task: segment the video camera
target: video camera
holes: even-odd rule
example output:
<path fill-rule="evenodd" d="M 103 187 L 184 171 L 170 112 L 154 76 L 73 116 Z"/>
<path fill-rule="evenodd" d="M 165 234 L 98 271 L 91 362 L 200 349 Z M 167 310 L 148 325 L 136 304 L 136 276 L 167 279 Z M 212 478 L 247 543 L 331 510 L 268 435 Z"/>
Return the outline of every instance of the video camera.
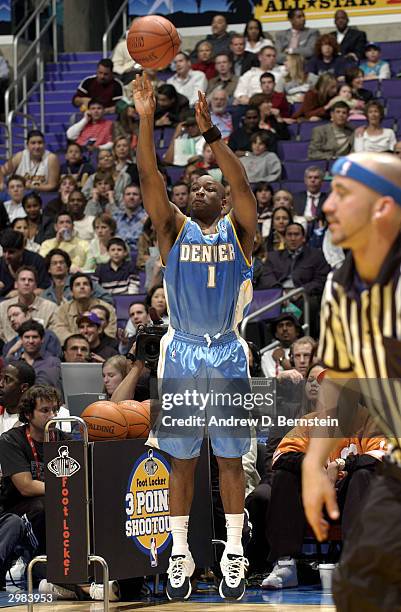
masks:
<path fill-rule="evenodd" d="M 136 338 L 136 344 L 135 357 L 141 361 L 145 362 L 145 366 L 154 372 L 156 371 L 160 352 L 160 342 L 163 335 L 167 332 L 168 326 L 162 323 L 158 323 L 153 325 L 143 325 L 139 326 Z"/>

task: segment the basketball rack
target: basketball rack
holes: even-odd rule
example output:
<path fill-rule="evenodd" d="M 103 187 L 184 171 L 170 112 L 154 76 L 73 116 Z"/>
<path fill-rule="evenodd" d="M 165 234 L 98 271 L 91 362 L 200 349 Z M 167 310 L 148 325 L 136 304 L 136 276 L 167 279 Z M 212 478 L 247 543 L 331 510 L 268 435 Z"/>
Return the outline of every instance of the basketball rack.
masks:
<path fill-rule="evenodd" d="M 61 423 L 75 423 L 79 424 L 83 433 L 84 451 L 84 465 L 83 465 L 85 484 L 85 496 L 86 528 L 87 550 L 90 551 L 90 532 L 89 527 L 90 523 L 89 502 L 89 487 L 88 464 L 87 454 L 88 448 L 88 432 L 86 423 L 81 417 L 56 417 L 47 422 L 45 428 L 45 443 L 50 441 L 49 427 L 54 424 Z M 88 554 L 88 565 L 93 562 L 98 563 L 102 567 L 103 583 L 103 608 L 104 612 L 109 612 L 109 570 L 107 562 L 103 557 L 92 554 Z M 28 565 L 27 571 L 28 593 L 28 602 L 27 606 L 28 612 L 33 612 L 34 608 L 33 582 L 32 571 L 34 566 L 38 563 L 47 563 L 47 555 L 41 555 L 33 558 Z"/>

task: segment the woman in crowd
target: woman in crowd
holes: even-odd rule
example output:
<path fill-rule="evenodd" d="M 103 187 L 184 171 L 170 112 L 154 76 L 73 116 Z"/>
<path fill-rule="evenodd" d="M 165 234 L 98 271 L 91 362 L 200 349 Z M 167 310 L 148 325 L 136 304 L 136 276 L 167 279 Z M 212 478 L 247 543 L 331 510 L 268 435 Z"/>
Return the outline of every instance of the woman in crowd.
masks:
<path fill-rule="evenodd" d="M 182 111 L 189 108 L 189 100 L 183 95 L 178 93 L 173 85 L 165 83 L 157 87 L 156 97 L 155 126 L 158 127 L 168 126 L 175 127 L 179 122 Z"/>
<path fill-rule="evenodd" d="M 31 193 L 24 196 L 22 203 L 27 216 L 26 219 L 28 222 L 28 239 L 40 244 L 44 241 L 55 236 L 55 232 L 53 219 L 44 214 L 42 208 L 42 199 L 37 193 Z"/>
<path fill-rule="evenodd" d="M 138 117 L 135 110 L 134 103 L 124 98 L 123 100 L 118 101 L 116 106 L 117 118 L 113 123 L 112 130 L 113 142 L 119 137 L 125 137 L 128 141 L 131 150 L 135 150 L 137 145 L 139 126 Z"/>
<path fill-rule="evenodd" d="M 68 201 L 70 195 L 77 187 L 77 182 L 72 174 L 67 174 L 61 178 L 58 190 L 58 196 L 48 202 L 45 209 L 46 211 L 46 215 L 54 220 L 58 213 L 67 207 Z"/>
<path fill-rule="evenodd" d="M 40 248 L 40 244 L 29 238 L 29 226 L 28 221 L 26 217 L 22 218 L 17 218 L 12 222 L 11 227 L 16 231 L 20 232 L 24 235 L 25 241 L 24 248 L 29 251 L 37 253 Z"/>
<path fill-rule="evenodd" d="M 305 61 L 303 56 L 297 53 L 290 53 L 292 54 L 287 54 L 285 63 L 286 73 L 284 80 L 284 92 L 286 95 L 288 102 L 292 104 L 298 102 L 302 102 L 307 92 L 314 87 L 318 78 L 315 74 L 305 72 Z"/>
<path fill-rule="evenodd" d="M 197 70 L 203 72 L 208 80 L 214 78 L 217 74 L 215 67 L 214 59 L 213 54 L 213 48 L 212 44 L 208 41 L 205 40 L 198 43 L 196 50 L 197 52 L 197 57 L 196 61 L 192 63 L 192 69 Z"/>
<path fill-rule="evenodd" d="M 263 269 L 263 265 L 266 260 L 267 252 L 265 242 L 260 232 L 256 231 L 254 240 L 254 244 L 252 253 L 253 271 L 253 277 L 252 282 L 254 287 L 256 287 L 261 276 Z"/>
<path fill-rule="evenodd" d="M 155 309 L 158 316 L 165 323 L 169 323 L 167 309 L 167 305 L 164 288 L 162 284 L 159 284 L 152 287 L 149 291 L 145 300 L 146 305 Z"/>
<path fill-rule="evenodd" d="M 245 27 L 244 33 L 245 41 L 245 51 L 251 52 L 257 54 L 262 48 L 270 43 L 273 47 L 275 45 L 270 37 L 265 37 L 262 26 L 261 22 L 257 19 L 250 19 L 247 23 Z"/>
<path fill-rule="evenodd" d="M 372 92 L 364 88 L 363 87 L 364 78 L 364 74 L 361 68 L 355 66 L 346 69 L 345 74 L 345 83 L 351 86 L 353 97 L 358 100 L 361 100 L 366 103 L 373 98 Z"/>
<path fill-rule="evenodd" d="M 25 179 L 25 188 L 38 191 L 49 192 L 56 190 L 58 184 L 60 173 L 60 167 L 58 159 L 56 155 L 45 149 L 44 135 L 38 130 L 32 130 L 28 132 L 26 147 L 24 150 L 17 153 L 0 168 L 0 190 L 4 190 L 4 178 L 15 173 Z"/>
<path fill-rule="evenodd" d="M 368 122 L 367 126 L 357 128 L 355 132 L 354 147 L 354 152 L 378 152 L 393 151 L 397 140 L 393 129 L 389 128 L 384 128 L 381 126 L 384 116 L 384 107 L 377 101 L 372 100 L 366 104 L 366 114 Z"/>
<path fill-rule="evenodd" d="M 293 196 L 288 190 L 281 189 L 274 194 L 273 199 L 273 211 L 279 207 L 284 207 L 289 211 L 293 221 L 299 223 L 304 226 L 305 232 L 307 229 L 307 222 L 304 216 L 300 216 L 296 215 L 294 207 L 294 201 Z"/>
<path fill-rule="evenodd" d="M 114 183 L 114 190 L 115 202 L 117 206 L 121 202 L 124 190 L 127 185 L 131 184 L 131 177 L 123 170 L 118 170 L 112 152 L 107 150 L 100 150 L 98 154 L 98 158 L 97 173 L 99 171 L 110 174 L 112 176 Z M 91 196 L 96 175 L 92 174 L 86 182 L 82 191 L 88 201 Z"/>
<path fill-rule="evenodd" d="M 300 109 L 291 115 L 293 119 L 315 121 L 324 119 L 328 119 L 330 114 L 328 104 L 333 97 L 337 94 L 337 82 L 335 77 L 328 73 L 320 76 L 314 89 L 312 89 L 306 93 Z"/>
<path fill-rule="evenodd" d="M 122 381 L 127 375 L 130 368 L 129 365 L 130 363 L 125 356 L 119 355 L 114 355 L 105 361 L 102 368 L 102 372 L 104 387 L 104 391 L 107 395 L 108 399 L 110 399 L 112 395 Z"/>
<path fill-rule="evenodd" d="M 286 227 L 293 222 L 292 214 L 286 207 L 278 206 L 274 210 L 271 219 L 271 224 L 269 233 L 266 240 L 266 245 L 267 251 L 278 250 L 285 250 L 285 243 L 284 236 Z"/>
<path fill-rule="evenodd" d="M 117 227 L 114 219 L 109 214 L 101 213 L 96 216 L 93 223 L 94 230 L 96 235 L 89 244 L 87 257 L 84 268 L 89 272 L 94 272 L 98 264 L 103 263 L 107 263 L 110 259 L 109 254 L 107 249 L 107 245 L 110 239 L 115 236 Z"/>
<path fill-rule="evenodd" d="M 139 185 L 139 176 L 137 168 L 132 159 L 131 154 L 129 140 L 124 136 L 119 136 L 114 141 L 112 150 L 114 155 L 116 172 L 120 173 L 122 172 L 128 174 L 132 183 Z"/>
<path fill-rule="evenodd" d="M 82 188 L 88 177 L 95 171 L 93 167 L 89 162 L 84 159 L 82 146 L 75 142 L 69 142 L 65 155 L 65 160 L 61 165 L 60 173 L 62 178 L 66 175 L 71 175 L 76 181 L 77 187 Z"/>
<path fill-rule="evenodd" d="M 201 160 L 196 163 L 196 167 L 204 170 L 216 180 L 221 182 L 222 178 L 222 173 L 216 162 L 215 156 L 209 144 L 205 142 L 203 149 L 203 155 Z"/>
<path fill-rule="evenodd" d="M 140 270 L 144 270 L 146 262 L 149 258 L 151 254 L 152 249 L 157 249 L 157 242 L 156 233 L 151 222 L 150 216 L 148 217 L 144 224 L 142 232 L 138 240 L 137 247 L 138 251 L 137 256 L 136 267 Z"/>
<path fill-rule="evenodd" d="M 307 71 L 319 76 L 325 73 L 332 73 L 336 78 L 344 76 L 346 65 L 346 60 L 339 53 L 339 46 L 335 37 L 329 34 L 324 34 L 316 40 L 314 56 L 308 61 L 307 67 Z"/>
<path fill-rule="evenodd" d="M 257 202 L 258 221 L 262 221 L 271 217 L 273 204 L 273 199 L 274 191 L 271 185 L 264 181 L 259 181 L 255 186 L 253 191 Z"/>

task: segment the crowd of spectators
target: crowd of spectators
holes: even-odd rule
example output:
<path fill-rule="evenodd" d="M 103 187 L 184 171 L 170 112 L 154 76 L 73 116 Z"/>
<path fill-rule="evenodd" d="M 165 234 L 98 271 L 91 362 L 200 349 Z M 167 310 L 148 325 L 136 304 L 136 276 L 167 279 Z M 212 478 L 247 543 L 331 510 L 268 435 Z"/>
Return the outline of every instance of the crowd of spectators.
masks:
<path fill-rule="evenodd" d="M 0 434 L 0 460 L 6 483 L 2 490 L 2 505 L 19 518 L 25 513 L 40 535 L 37 551 L 44 551 L 43 504 L 43 473 L 28 468 L 25 438 L 11 427 L 21 426 L 37 434 L 46 415 L 56 413 L 65 397 L 60 375 L 62 362 L 102 362 L 106 395 L 110 398 L 131 369 L 124 356 L 133 352 L 138 326 L 150 323 L 149 308 L 167 324 L 168 312 L 162 281 L 163 273 L 154 229 L 144 208 L 135 158 L 139 122 L 128 85 L 140 68 L 126 53 L 124 39 L 115 48 L 112 59 L 101 59 L 94 74 L 78 84 L 72 102 L 78 112 L 66 132 L 65 150 L 56 154 L 47 150 L 44 135 L 38 130 L 29 131 L 25 148 L 0 167 L 0 338 L 2 357 L 0 384 Z M 401 146 L 392 127 L 384 127 L 386 100 L 376 98 L 368 82 L 389 78 L 391 65 L 381 58 L 380 45 L 367 42 L 364 32 L 349 26 L 345 10 L 336 11 L 334 32 L 322 35 L 306 25 L 302 9 L 288 10 L 290 28 L 270 38 L 256 19 L 250 19 L 243 33 L 229 32 L 224 14 L 213 17 L 210 34 L 192 50 L 180 51 L 168 72 L 147 71 L 156 94 L 155 133 L 159 165 L 174 205 L 189 216 L 188 198 L 192 183 L 207 172 L 224 185 L 226 193 L 223 215 L 230 211 L 230 189 L 197 125 L 194 110 L 199 90 L 207 92 L 213 121 L 244 166 L 258 204 L 258 227 L 254 250 L 254 290 L 278 290 L 284 295 L 298 288 L 304 289 L 310 308 L 309 336 L 304 336 L 304 303 L 301 297 L 286 299 L 277 318 L 255 325 L 255 345 L 250 346 L 253 376 L 275 379 L 284 398 L 293 384 L 307 393 L 296 407 L 306 413 L 316 410 L 316 390 L 322 367 L 313 359 L 319 334 L 320 301 L 328 272 L 342 264 L 345 254 L 331 243 L 323 210 L 332 160 L 353 151 L 388 151 L 401 156 Z M 255 531 L 248 551 L 252 571 L 273 571 L 262 581 L 265 588 L 282 588 L 298 584 L 295 560 L 301 552 L 305 521 L 299 495 L 299 466 L 306 449 L 309 432 L 297 430 L 289 436 L 303 442 L 292 447 L 287 440 L 268 440 L 264 469 L 257 473 L 256 453 L 244 461 L 250 481 L 246 503 Z M 334 481 L 343 480 L 336 459 L 353 445 L 352 457 L 373 457 L 356 476 L 356 459 L 340 492 L 343 527 L 348 530 L 352 517 L 346 495 L 357 498 L 370 481 L 382 441 L 377 439 L 369 447 L 363 440 L 370 424 L 365 424 L 354 441 L 346 440 L 327 466 Z M 295 189 L 287 169 L 283 146 L 309 126 L 303 183 L 299 179 Z M 124 319 L 117 320 L 117 302 L 120 295 L 133 295 Z M 9 538 L 18 536 L 26 527 L 17 521 L 9 531 Z M 0 555 L 0 589 L 9 559 Z M 282 535 L 283 520 L 293 521 L 292 531 Z M 5 459 L 11 444 L 21 452 Z M 275 342 L 261 355 L 259 351 L 266 342 Z"/>

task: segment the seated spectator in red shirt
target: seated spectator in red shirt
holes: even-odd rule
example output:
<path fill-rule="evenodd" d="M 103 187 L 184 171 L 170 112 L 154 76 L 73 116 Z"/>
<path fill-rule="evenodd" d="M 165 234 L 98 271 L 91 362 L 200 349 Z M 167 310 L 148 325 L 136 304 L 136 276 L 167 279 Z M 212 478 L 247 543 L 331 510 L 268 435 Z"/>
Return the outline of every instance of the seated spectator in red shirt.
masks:
<path fill-rule="evenodd" d="M 88 103 L 88 110 L 86 110 L 82 119 L 68 128 L 66 135 L 68 140 L 76 141 L 80 146 L 85 146 L 91 150 L 95 148 L 111 148 L 112 144 L 112 121 L 104 118 L 105 110 L 103 102 L 97 99 L 91 99 Z"/>
<path fill-rule="evenodd" d="M 206 76 L 208 80 L 215 77 L 217 74 L 215 67 L 214 61 L 213 46 L 209 41 L 203 41 L 198 44 L 197 49 L 197 61 L 192 64 L 192 69 L 202 71 Z"/>
<path fill-rule="evenodd" d="M 339 54 L 339 45 L 336 40 L 335 37 L 329 34 L 324 34 L 317 39 L 314 56 L 308 61 L 307 68 L 307 72 L 319 75 L 329 72 L 330 73 L 337 77 L 344 76 L 347 63 L 344 57 Z"/>
<path fill-rule="evenodd" d="M 264 96 L 264 101 L 270 102 L 272 108 L 279 112 L 274 112 L 275 116 L 280 116 L 287 119 L 290 115 L 290 108 L 284 93 L 275 92 L 275 82 L 276 80 L 274 74 L 269 72 L 264 72 L 260 77 L 260 81 L 262 92 Z M 254 98 L 259 94 L 254 94 L 249 101 L 249 105 L 255 105 Z"/>
<path fill-rule="evenodd" d="M 306 93 L 300 109 L 294 113 L 291 118 L 296 119 L 316 121 L 330 118 L 330 107 L 328 103 L 337 93 L 337 82 L 335 77 L 331 74 L 327 73 L 320 76 L 316 84 L 315 88 Z"/>
<path fill-rule="evenodd" d="M 98 62 L 96 74 L 86 77 L 79 85 L 77 90 L 72 99 L 72 104 L 76 107 L 87 106 L 90 100 L 94 98 L 102 101 L 105 107 L 105 113 L 115 113 L 115 103 L 123 96 L 123 85 L 119 79 L 114 78 L 113 73 L 113 62 L 107 58 L 103 58 Z"/>

